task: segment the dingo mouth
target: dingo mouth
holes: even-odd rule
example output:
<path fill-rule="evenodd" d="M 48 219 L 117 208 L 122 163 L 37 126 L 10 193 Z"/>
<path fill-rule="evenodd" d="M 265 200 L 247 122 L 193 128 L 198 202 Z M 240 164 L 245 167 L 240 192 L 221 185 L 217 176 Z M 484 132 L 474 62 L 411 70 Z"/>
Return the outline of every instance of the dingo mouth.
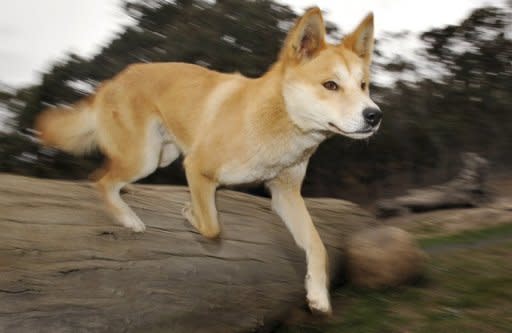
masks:
<path fill-rule="evenodd" d="M 331 122 L 328 123 L 330 129 L 334 132 L 340 134 L 351 137 L 364 137 L 369 136 L 375 133 L 378 127 L 371 127 L 367 126 L 367 127 L 361 130 L 351 132 L 347 132 L 342 130 L 337 126 Z"/>

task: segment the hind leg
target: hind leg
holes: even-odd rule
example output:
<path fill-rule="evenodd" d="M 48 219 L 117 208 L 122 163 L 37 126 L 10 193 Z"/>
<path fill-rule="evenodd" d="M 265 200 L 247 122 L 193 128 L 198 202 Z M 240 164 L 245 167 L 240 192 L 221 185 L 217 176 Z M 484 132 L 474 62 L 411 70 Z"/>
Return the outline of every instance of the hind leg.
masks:
<path fill-rule="evenodd" d="M 156 170 L 158 166 L 164 162 L 168 165 L 179 156 L 179 152 L 175 145 L 169 144 L 169 146 L 163 142 L 162 137 L 156 129 L 158 123 L 151 122 L 139 132 L 139 136 L 146 139 L 143 141 L 135 141 L 129 146 L 118 144 L 118 147 L 123 147 L 122 151 L 117 150 L 105 151 L 105 154 L 109 157 L 109 161 L 104 168 L 104 173 L 101 179 L 97 183 L 97 187 L 103 198 L 111 215 L 120 223 L 136 232 L 141 232 L 145 230 L 144 224 L 139 218 L 122 199 L 120 196 L 120 190 L 127 185 L 147 176 Z M 111 132 L 111 139 L 117 142 L 121 140 Z"/>
<path fill-rule="evenodd" d="M 179 149 L 173 142 L 167 142 L 163 144 L 159 155 L 158 168 L 161 168 L 169 166 L 172 163 L 179 157 L 180 153 Z M 131 193 L 135 193 L 136 191 L 135 187 L 129 183 L 124 186 L 120 189 L 121 194 Z"/>
<path fill-rule="evenodd" d="M 145 225 L 139 218 L 123 200 L 120 196 L 120 191 L 122 187 L 141 177 L 137 172 L 128 169 L 123 166 L 122 162 L 116 161 L 112 161 L 109 165 L 104 175 L 96 184 L 97 188 L 105 202 L 108 211 L 116 220 L 124 226 L 131 229 L 136 232 L 143 232 L 145 229 Z"/>
<path fill-rule="evenodd" d="M 93 182 L 96 183 L 107 173 L 107 166 L 106 168 L 107 163 L 105 163 L 105 165 L 95 170 L 90 174 L 89 173 L 88 179 Z M 134 193 L 135 189 L 133 185 L 129 183 L 126 184 L 126 185 L 121 188 L 120 192 L 121 194 Z"/>

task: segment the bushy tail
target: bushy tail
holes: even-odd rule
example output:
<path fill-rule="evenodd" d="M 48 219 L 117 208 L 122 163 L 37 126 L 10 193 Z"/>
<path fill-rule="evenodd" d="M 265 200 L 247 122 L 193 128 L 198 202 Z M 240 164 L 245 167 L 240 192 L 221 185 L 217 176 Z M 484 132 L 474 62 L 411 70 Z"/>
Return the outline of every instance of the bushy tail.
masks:
<path fill-rule="evenodd" d="M 97 147 L 96 114 L 91 104 L 91 99 L 87 99 L 77 103 L 71 108 L 55 107 L 44 110 L 36 119 L 35 128 L 39 133 L 39 136 L 43 144 L 57 148 L 72 154 L 79 155 L 85 154 L 93 150 Z"/>

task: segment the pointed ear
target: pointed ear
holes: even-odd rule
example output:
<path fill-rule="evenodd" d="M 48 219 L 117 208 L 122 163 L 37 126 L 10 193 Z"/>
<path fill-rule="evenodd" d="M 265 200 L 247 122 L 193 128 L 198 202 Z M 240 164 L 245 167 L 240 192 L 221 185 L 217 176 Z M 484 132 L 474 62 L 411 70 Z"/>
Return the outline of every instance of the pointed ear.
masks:
<path fill-rule="evenodd" d="M 283 47 L 280 54 L 280 59 L 300 62 L 304 60 L 310 59 L 317 55 L 319 51 L 325 48 L 325 27 L 322 15 L 320 10 L 318 7 L 314 7 L 306 11 L 306 13 L 296 21 L 295 26 L 289 31 Z"/>
<path fill-rule="evenodd" d="M 373 50 L 374 40 L 374 24 L 373 13 L 369 13 L 362 21 L 353 32 L 346 36 L 343 40 L 341 46 L 351 50 L 359 56 L 369 62 L 371 58 Z"/>

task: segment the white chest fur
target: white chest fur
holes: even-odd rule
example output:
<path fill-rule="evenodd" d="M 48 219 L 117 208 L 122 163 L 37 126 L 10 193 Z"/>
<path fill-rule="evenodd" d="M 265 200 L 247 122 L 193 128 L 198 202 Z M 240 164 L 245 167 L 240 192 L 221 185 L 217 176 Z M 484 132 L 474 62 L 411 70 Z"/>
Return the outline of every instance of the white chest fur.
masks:
<path fill-rule="evenodd" d="M 297 135 L 290 138 L 281 138 L 277 137 L 271 144 L 258 144 L 244 152 L 242 156 L 238 156 L 234 159 L 224 164 L 220 169 L 218 175 L 218 182 L 224 185 L 229 185 L 265 182 L 274 178 L 284 169 L 308 159 L 325 136 L 319 133 L 311 133 L 303 135 Z"/>

